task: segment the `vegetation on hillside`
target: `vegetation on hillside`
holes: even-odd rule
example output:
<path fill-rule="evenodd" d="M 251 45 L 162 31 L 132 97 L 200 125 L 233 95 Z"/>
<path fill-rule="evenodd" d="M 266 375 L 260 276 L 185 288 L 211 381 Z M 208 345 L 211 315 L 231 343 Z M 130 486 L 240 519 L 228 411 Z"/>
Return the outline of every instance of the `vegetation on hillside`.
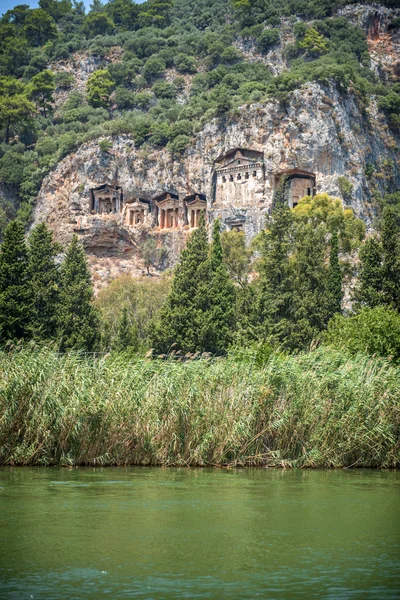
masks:
<path fill-rule="evenodd" d="M 277 99 L 285 107 L 292 91 L 311 81 L 337 86 L 341 93 L 353 93 L 363 108 L 376 95 L 393 128 L 398 128 L 400 116 L 400 84 L 382 83 L 370 68 L 367 43 L 363 31 L 336 13 L 343 6 L 354 3 L 350 0 L 219 0 L 148 0 L 141 5 L 129 0 L 111 0 L 107 3 L 95 0 L 87 15 L 82 2 L 67 0 L 40 0 L 38 9 L 21 4 L 3 14 L 0 24 L 0 181 L 17 191 L 18 205 L 4 201 L 0 207 L 0 228 L 17 214 L 26 223 L 43 178 L 58 162 L 84 142 L 122 133 L 131 134 L 137 146 L 166 147 L 175 155 L 182 154 L 192 138 L 212 118 L 227 118 L 242 104 Z M 67 61 L 80 52 L 96 61 L 96 69 L 88 79 L 85 89 L 77 91 L 75 75 L 57 67 L 57 61 Z M 275 76 L 263 57 L 272 50 L 280 52 L 285 68 L 281 74 Z M 242 49 L 250 46 L 256 53 L 256 62 L 248 62 Z M 67 94 L 63 103 L 54 105 L 55 91 Z M 396 6 L 396 0 L 381 0 L 381 5 Z"/>

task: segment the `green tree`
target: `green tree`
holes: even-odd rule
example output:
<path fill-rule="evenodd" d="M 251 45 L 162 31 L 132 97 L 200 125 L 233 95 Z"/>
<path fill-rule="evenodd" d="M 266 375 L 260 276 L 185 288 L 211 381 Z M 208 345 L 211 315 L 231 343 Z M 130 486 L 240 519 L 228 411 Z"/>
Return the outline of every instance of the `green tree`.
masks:
<path fill-rule="evenodd" d="M 99 319 L 97 313 L 92 304 L 93 296 L 93 291 L 91 278 L 83 248 L 75 234 L 68 249 L 60 270 L 60 304 L 58 326 L 59 345 L 61 350 L 80 349 L 91 351 L 95 350 L 99 339 Z"/>
<path fill-rule="evenodd" d="M 355 303 L 358 310 L 366 306 L 373 308 L 383 303 L 383 281 L 382 258 L 382 248 L 381 243 L 374 237 L 368 238 L 360 250 L 359 259 L 360 257 L 360 266 L 358 274 L 358 281 L 354 296 Z"/>
<path fill-rule="evenodd" d="M 169 14 L 173 4 L 173 0 L 148 0 L 140 5 L 139 20 L 139 24 L 141 28 L 154 26 L 155 27 L 164 27 L 169 24 Z"/>
<path fill-rule="evenodd" d="M 287 337 L 292 319 L 293 301 L 293 274 L 290 262 L 290 254 L 293 244 L 293 218 L 289 207 L 283 204 L 277 206 L 267 221 L 267 229 L 264 234 L 262 248 L 262 258 L 260 272 L 260 292 L 258 302 L 258 311 L 261 337 L 265 339 L 271 338 L 280 343 Z"/>
<path fill-rule="evenodd" d="M 371 355 L 376 354 L 383 357 L 391 357 L 396 363 L 400 363 L 400 313 L 389 306 L 377 306 L 373 308 L 365 307 L 356 315 L 349 317 L 345 317 L 338 314 L 330 321 L 325 338 L 325 343 L 339 348 L 345 348 L 352 354 L 364 353 Z"/>
<path fill-rule="evenodd" d="M 266 53 L 275 45 L 279 42 L 280 38 L 279 29 L 266 29 L 257 37 L 257 46 L 260 52 Z"/>
<path fill-rule="evenodd" d="M 383 257 L 382 271 L 383 281 L 382 291 L 385 304 L 390 305 L 395 309 L 400 310 L 400 237 L 399 233 L 400 227 L 400 216 L 397 206 L 389 205 L 384 207 L 382 218 L 382 230 L 381 234 Z"/>
<path fill-rule="evenodd" d="M 72 13 L 72 4 L 70 0 L 39 0 L 39 7 L 45 11 L 57 22 L 61 18 L 67 15 Z"/>
<path fill-rule="evenodd" d="M 96 12 L 100 12 L 100 13 L 104 12 L 104 5 L 102 1 L 100 0 L 93 0 L 91 4 L 90 5 L 90 12 L 92 13 Z"/>
<path fill-rule="evenodd" d="M 400 311 L 400 243 L 399 228 L 400 218 L 398 207 L 392 204 L 386 204 L 383 209 L 380 239 L 370 238 L 366 241 L 360 252 L 360 258 L 359 281 L 354 296 L 358 310 L 364 306 L 374 307 L 380 305 L 388 305 Z"/>
<path fill-rule="evenodd" d="M 334 231 L 331 236 L 330 245 L 330 255 L 327 284 L 328 304 L 328 319 L 332 317 L 335 314 L 341 312 L 341 306 L 343 297 L 342 284 L 343 277 L 339 260 L 339 244 L 337 231 Z"/>
<path fill-rule="evenodd" d="M 223 251 L 224 260 L 231 278 L 242 286 L 246 284 L 247 280 L 250 261 L 252 251 L 246 247 L 246 241 L 244 232 L 235 230 L 230 231 L 224 231 L 221 235 L 221 240 Z"/>
<path fill-rule="evenodd" d="M 4 230 L 0 254 L 0 339 L 3 343 L 8 340 L 17 340 L 28 337 L 28 330 L 31 314 L 31 303 L 28 264 L 28 254 L 24 236 L 24 227 L 19 221 L 11 221 Z"/>
<path fill-rule="evenodd" d="M 331 302 L 331 298 L 327 289 L 327 270 L 325 266 L 326 246 L 326 238 L 327 234 L 326 227 L 322 223 L 316 227 L 309 222 L 296 227 L 294 238 L 295 252 L 290 259 L 293 269 L 292 279 L 289 271 L 289 283 L 293 286 L 288 288 L 287 302 L 288 306 L 287 329 L 285 336 L 281 336 L 281 341 L 286 348 L 293 350 L 307 348 L 312 341 L 318 338 L 320 334 L 325 328 L 328 321 L 328 312 Z"/>
<path fill-rule="evenodd" d="M 55 74 L 50 70 L 44 70 L 33 77 L 29 83 L 28 88 L 28 93 L 31 100 L 35 101 L 38 108 L 42 113 L 45 118 L 46 118 L 48 112 L 51 108 L 54 101 L 53 94 L 55 91 Z"/>
<path fill-rule="evenodd" d="M 5 140 L 7 144 L 12 133 L 19 133 L 28 125 L 33 125 L 32 120 L 35 110 L 35 106 L 26 98 L 27 88 L 20 80 L 10 76 L 0 77 L 0 127 L 4 128 Z"/>
<path fill-rule="evenodd" d="M 146 62 L 144 66 L 142 71 L 142 75 L 149 81 L 155 78 L 161 76 L 165 72 L 166 66 L 165 61 L 161 58 L 155 55 L 149 58 Z"/>
<path fill-rule="evenodd" d="M 26 38 L 31 46 L 43 46 L 48 41 L 57 37 L 57 29 L 53 18 L 44 10 L 39 8 L 40 9 L 34 9 L 29 12 L 25 20 L 25 24 L 24 29 Z"/>
<path fill-rule="evenodd" d="M 306 50 L 307 54 L 311 56 L 320 56 L 328 51 L 328 47 L 326 39 L 315 29 L 311 27 L 307 31 L 302 41 L 298 43 L 299 47 L 304 50 Z"/>
<path fill-rule="evenodd" d="M 130 0 L 109 0 L 106 6 L 106 12 L 108 13 L 115 25 L 124 29 L 131 30 L 136 29 L 138 24 L 138 18 L 140 9 L 139 5 Z"/>
<path fill-rule="evenodd" d="M 29 263 L 28 267 L 30 283 L 30 289 L 32 304 L 32 313 L 29 328 L 33 339 L 44 341 L 55 340 L 57 335 L 58 321 L 60 276 L 58 267 L 55 260 L 57 255 L 62 251 L 61 246 L 53 241 L 53 234 L 47 227 L 45 223 L 40 223 L 33 228 L 29 238 L 28 254 L 29 258 Z"/>
<path fill-rule="evenodd" d="M 133 352 L 137 351 L 139 342 L 137 329 L 130 321 L 127 307 L 123 307 L 122 315 L 118 323 L 117 332 L 115 337 L 112 342 L 112 349 L 117 352 L 124 352 L 129 351 Z"/>
<path fill-rule="evenodd" d="M 85 19 L 82 28 L 82 32 L 89 38 L 93 38 L 99 35 L 105 35 L 109 34 L 113 31 L 115 26 L 113 22 L 107 14 L 103 12 L 99 12 L 90 12 Z"/>
<path fill-rule="evenodd" d="M 111 78 L 108 70 L 103 69 L 99 69 L 90 76 L 87 82 L 87 97 L 88 103 L 94 107 L 105 107 L 109 105 L 111 91 L 114 86 L 114 82 Z"/>
<path fill-rule="evenodd" d="M 209 247 L 204 219 L 202 219 L 200 225 L 189 237 L 186 248 L 182 251 L 179 263 L 176 268 L 171 291 L 153 328 L 150 339 L 153 347 L 157 352 L 169 352 L 173 346 L 187 352 L 193 352 L 204 349 L 201 344 L 203 313 L 204 307 L 207 303 L 207 282 L 209 278 L 209 263 L 208 259 Z"/>
<path fill-rule="evenodd" d="M 210 259 L 210 268 L 204 264 L 205 278 L 209 272 L 209 279 L 204 279 L 202 289 L 198 290 L 199 301 L 198 306 L 202 308 L 203 316 L 201 324 L 200 344 L 199 348 L 218 355 L 224 354 L 233 340 L 235 329 L 235 289 L 223 259 L 223 254 L 220 235 L 220 222 L 217 218 L 214 223 Z"/>

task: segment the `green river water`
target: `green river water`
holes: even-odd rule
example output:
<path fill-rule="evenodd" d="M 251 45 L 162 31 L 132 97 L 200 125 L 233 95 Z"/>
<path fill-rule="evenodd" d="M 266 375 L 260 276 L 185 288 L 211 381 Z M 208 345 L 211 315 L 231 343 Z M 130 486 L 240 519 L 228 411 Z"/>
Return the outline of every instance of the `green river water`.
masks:
<path fill-rule="evenodd" d="M 243 599 L 293 599 L 297 598 L 370 599 L 400 598 L 400 473 L 371 471 L 221 470 L 141 468 L 70 469 L 0 469 L 0 600 L 77 599 L 172 599 L 176 598 Z"/>

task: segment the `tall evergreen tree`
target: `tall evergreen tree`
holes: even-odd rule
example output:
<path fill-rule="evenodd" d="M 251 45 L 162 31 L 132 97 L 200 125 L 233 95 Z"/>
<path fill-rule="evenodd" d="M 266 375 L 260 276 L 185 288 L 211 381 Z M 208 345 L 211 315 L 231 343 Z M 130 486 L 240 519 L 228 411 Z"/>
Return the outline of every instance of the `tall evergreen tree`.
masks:
<path fill-rule="evenodd" d="M 359 282 L 354 297 L 357 309 L 365 306 L 372 307 L 380 305 L 388 305 L 400 311 L 400 257 L 399 212 L 397 207 L 389 204 L 383 208 L 380 242 L 375 238 L 368 238 L 360 252 L 360 259 Z"/>
<path fill-rule="evenodd" d="M 330 254 L 327 285 L 328 308 L 328 312 L 327 316 L 328 320 L 335 314 L 341 312 L 342 298 L 343 300 L 342 283 L 343 279 L 339 259 L 339 243 L 337 229 L 332 232 L 330 243 Z"/>
<path fill-rule="evenodd" d="M 55 339 L 57 335 L 58 321 L 60 273 L 55 261 L 56 255 L 62 250 L 61 246 L 53 241 L 53 235 L 44 222 L 33 228 L 29 241 L 28 253 L 29 259 L 29 274 L 32 303 L 32 313 L 29 328 L 33 338 L 37 340 L 47 341 Z"/>
<path fill-rule="evenodd" d="M 60 270 L 61 279 L 60 284 L 59 336 L 61 350 L 78 349 L 89 351 L 95 350 L 99 337 L 99 321 L 97 313 L 92 305 L 93 291 L 91 278 L 83 248 L 76 235 L 74 235 Z"/>
<path fill-rule="evenodd" d="M 207 303 L 207 288 L 205 284 L 209 279 L 209 263 L 208 259 L 209 247 L 204 219 L 201 218 L 199 226 L 189 237 L 186 248 L 182 251 L 179 263 L 176 268 L 171 291 L 157 321 L 154 325 L 151 340 L 154 349 L 158 352 L 169 352 L 173 346 L 187 352 L 193 352 L 201 349 L 202 319 L 204 307 Z"/>
<path fill-rule="evenodd" d="M 216 354 L 223 354 L 232 341 L 235 327 L 235 289 L 223 259 L 223 254 L 220 233 L 220 222 L 218 218 L 213 224 L 213 237 L 210 256 L 210 268 L 206 267 L 206 271 L 210 273 L 210 280 L 203 279 L 203 285 L 199 291 L 199 300 L 203 299 L 206 301 L 203 307 L 202 332 L 201 348 Z"/>
<path fill-rule="evenodd" d="M 353 298 L 357 309 L 361 309 L 364 307 L 374 307 L 383 304 L 383 273 L 382 264 L 383 252 L 381 243 L 374 237 L 367 239 L 360 251 L 359 255 L 360 261 L 360 266 L 358 276 L 358 283 Z"/>
<path fill-rule="evenodd" d="M 8 340 L 17 340 L 29 337 L 28 327 L 31 315 L 31 304 L 28 265 L 28 254 L 24 236 L 24 227 L 19 221 L 11 221 L 4 230 L 0 254 L 0 339 L 3 343 Z"/>
<path fill-rule="evenodd" d="M 383 281 L 383 293 L 384 303 L 400 311 L 400 246 L 399 223 L 400 221 L 399 212 L 396 206 L 389 205 L 384 207 L 382 218 L 382 230 L 381 237 L 382 241 L 383 259 L 382 271 Z"/>
<path fill-rule="evenodd" d="M 327 289 L 327 269 L 325 265 L 326 245 L 326 226 L 322 224 L 316 226 L 311 222 L 297 225 L 295 240 L 295 251 L 291 260 L 293 267 L 292 312 L 290 318 L 293 324 L 283 345 L 291 349 L 299 349 L 306 348 L 320 333 L 325 328 L 327 321 L 327 308 L 331 299 Z"/>
<path fill-rule="evenodd" d="M 293 310 L 293 275 L 290 263 L 290 254 L 293 244 L 293 219 L 290 209 L 285 205 L 279 204 L 267 221 L 267 229 L 265 233 L 262 251 L 262 263 L 260 275 L 260 292 L 258 304 L 258 311 L 260 323 L 260 334 L 262 338 L 272 338 L 279 342 L 288 335 L 291 325 Z"/>

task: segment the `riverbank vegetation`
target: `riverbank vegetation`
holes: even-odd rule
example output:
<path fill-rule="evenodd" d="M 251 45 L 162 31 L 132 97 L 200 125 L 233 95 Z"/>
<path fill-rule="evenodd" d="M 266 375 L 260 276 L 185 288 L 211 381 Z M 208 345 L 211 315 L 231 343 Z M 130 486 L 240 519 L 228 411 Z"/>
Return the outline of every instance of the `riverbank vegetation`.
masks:
<path fill-rule="evenodd" d="M 0 465 L 154 464 L 161 465 L 249 465 L 311 467 L 398 467 L 400 456 L 400 286 L 399 194 L 383 201 L 378 234 L 363 241 L 364 225 L 337 201 L 324 194 L 302 200 L 294 210 L 279 202 L 254 246 L 246 248 L 242 233 L 220 235 L 218 219 L 214 224 L 210 243 L 204 219 L 190 237 L 175 272 L 165 279 L 134 281 L 128 277 L 115 281 L 94 300 L 92 284 L 82 247 L 74 237 L 61 262 L 57 253 L 61 250 L 44 224 L 38 225 L 25 242 L 22 224 L 13 221 L 6 227 L 0 257 Z M 343 310 L 344 280 L 352 282 L 352 298 L 347 311 Z M 357 247 L 359 251 L 358 280 L 354 277 L 356 265 L 350 259 Z"/>
<path fill-rule="evenodd" d="M 0 464 L 5 465 L 178 465 L 183 466 L 206 465 L 306 467 L 397 467 L 400 463 L 400 369 L 387 361 L 325 348 L 298 355 L 287 355 L 277 352 L 268 354 L 256 346 L 225 358 L 181 362 L 130 358 L 117 354 L 96 359 L 73 353 L 58 355 L 51 351 L 26 348 L 19 352 L 0 352 Z"/>

